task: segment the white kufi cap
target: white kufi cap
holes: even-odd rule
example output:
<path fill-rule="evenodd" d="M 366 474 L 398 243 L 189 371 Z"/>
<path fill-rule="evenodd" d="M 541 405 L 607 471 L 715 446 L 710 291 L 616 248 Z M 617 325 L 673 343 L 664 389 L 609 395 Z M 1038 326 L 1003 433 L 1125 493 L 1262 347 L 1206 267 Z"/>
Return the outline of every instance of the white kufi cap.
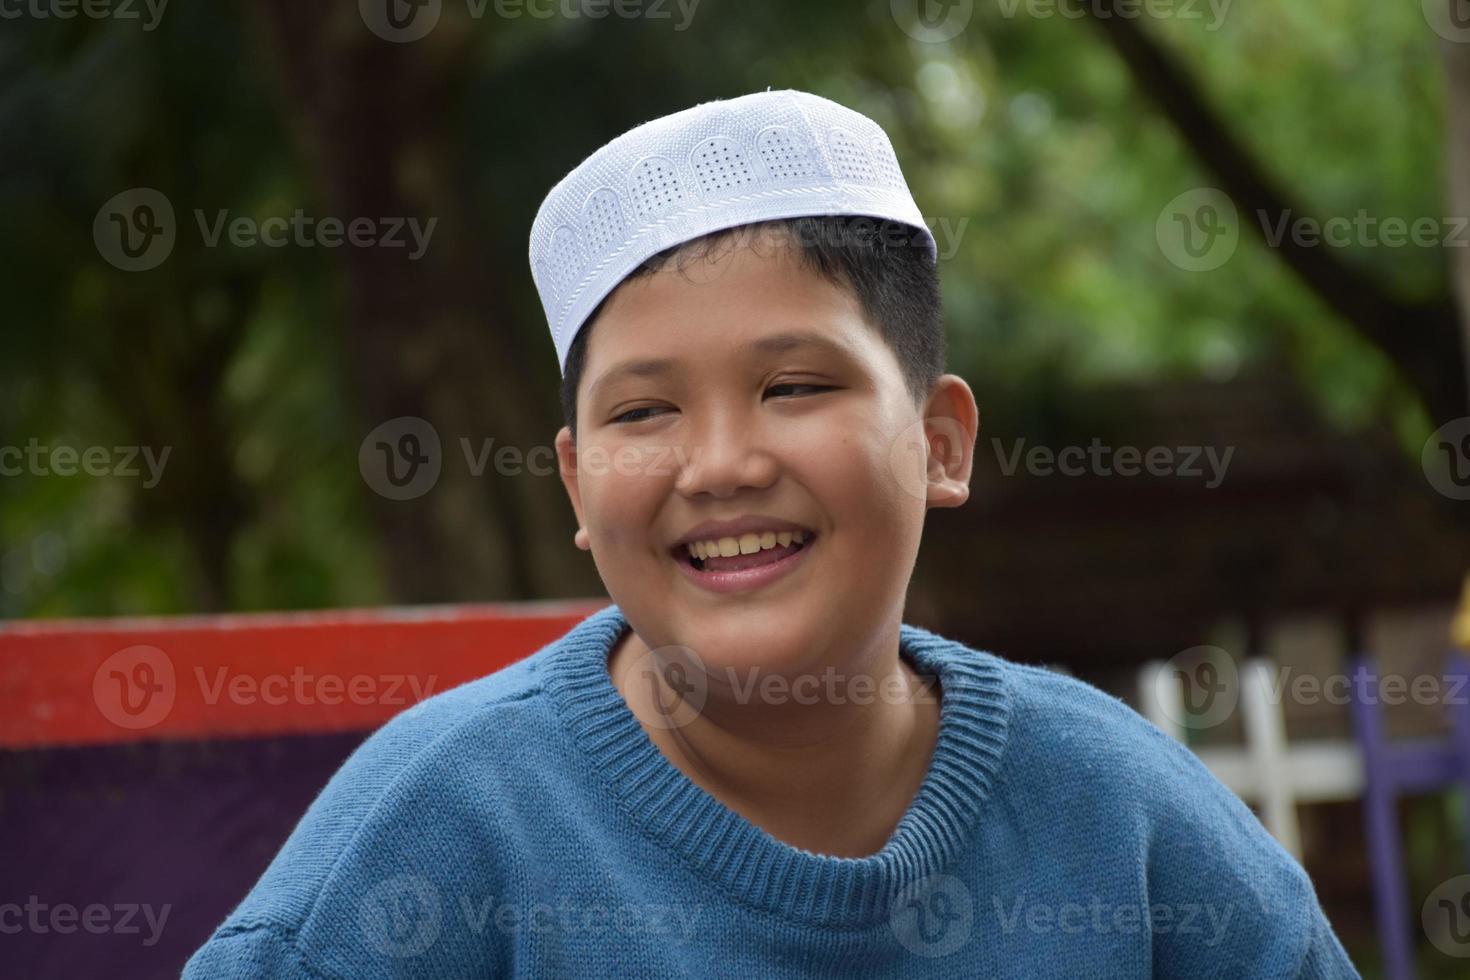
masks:
<path fill-rule="evenodd" d="M 668 248 L 718 230 L 774 219 L 829 215 L 853 215 L 894 220 L 914 227 L 934 263 L 938 248 L 908 188 L 886 132 L 870 118 L 828 99 L 797 90 L 780 90 L 705 103 L 637 126 L 600 148 L 551 189 L 532 224 L 529 259 L 563 373 L 574 337 L 598 304 L 644 261 Z"/>

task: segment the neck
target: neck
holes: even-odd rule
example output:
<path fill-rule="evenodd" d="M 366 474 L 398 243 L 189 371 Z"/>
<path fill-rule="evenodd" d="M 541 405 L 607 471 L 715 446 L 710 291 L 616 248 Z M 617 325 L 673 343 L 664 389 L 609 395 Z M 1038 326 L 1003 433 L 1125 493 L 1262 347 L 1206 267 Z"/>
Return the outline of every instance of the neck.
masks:
<path fill-rule="evenodd" d="M 762 696 L 761 676 L 710 679 L 707 698 L 697 711 L 679 711 L 678 695 L 635 632 L 629 630 L 608 658 L 612 681 L 657 748 L 695 784 L 781 841 L 818 853 L 861 858 L 882 849 L 915 796 L 927 771 L 938 734 L 940 691 L 933 678 L 921 677 L 900 655 L 897 623 L 854 664 L 834 669 L 838 679 L 783 686 L 784 697 Z"/>

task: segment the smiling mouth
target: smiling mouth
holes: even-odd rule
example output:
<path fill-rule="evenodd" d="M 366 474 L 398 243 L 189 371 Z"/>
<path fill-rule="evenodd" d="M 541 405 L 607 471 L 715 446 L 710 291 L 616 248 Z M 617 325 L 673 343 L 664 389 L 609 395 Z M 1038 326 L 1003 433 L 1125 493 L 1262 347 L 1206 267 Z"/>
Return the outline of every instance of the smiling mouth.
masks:
<path fill-rule="evenodd" d="M 803 532 L 801 541 L 793 539 L 789 544 L 766 548 L 751 553 L 726 556 L 713 556 L 703 559 L 696 557 L 685 547 L 679 547 L 677 557 L 698 572 L 736 572 L 778 563 L 811 546 L 816 538 L 815 532 Z"/>

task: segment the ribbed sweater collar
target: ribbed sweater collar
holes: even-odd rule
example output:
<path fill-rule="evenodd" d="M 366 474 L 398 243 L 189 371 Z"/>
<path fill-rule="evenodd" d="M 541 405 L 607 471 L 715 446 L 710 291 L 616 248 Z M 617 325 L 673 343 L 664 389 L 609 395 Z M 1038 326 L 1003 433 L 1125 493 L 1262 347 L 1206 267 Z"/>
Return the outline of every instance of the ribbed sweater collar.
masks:
<path fill-rule="evenodd" d="M 589 616 L 561 638 L 548 665 L 546 686 L 572 739 L 627 812 L 655 842 L 677 854 L 695 872 L 720 885 L 742 903 L 787 919 L 814 925 L 867 926 L 887 916 L 892 899 L 908 887 L 945 868 L 972 834 L 994 783 L 1006 743 L 1010 710 L 1000 664 L 994 657 L 906 623 L 900 628 L 900 652 L 921 674 L 940 677 L 941 723 L 929 769 L 913 802 L 882 851 L 859 859 L 821 855 L 779 841 L 695 784 L 657 749 L 615 687 L 607 669 L 607 657 L 629 624 L 616 603 Z"/>

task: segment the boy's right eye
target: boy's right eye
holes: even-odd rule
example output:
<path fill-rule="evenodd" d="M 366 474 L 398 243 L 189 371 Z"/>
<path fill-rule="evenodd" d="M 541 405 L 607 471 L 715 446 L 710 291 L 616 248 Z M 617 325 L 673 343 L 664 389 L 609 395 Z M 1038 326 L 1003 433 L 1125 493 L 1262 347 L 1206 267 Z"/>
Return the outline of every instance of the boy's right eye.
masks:
<path fill-rule="evenodd" d="M 610 421 L 614 424 L 625 424 L 644 420 L 650 417 L 649 415 L 639 415 L 639 413 L 653 412 L 659 410 L 659 406 L 646 406 L 632 409 L 615 417 Z"/>

